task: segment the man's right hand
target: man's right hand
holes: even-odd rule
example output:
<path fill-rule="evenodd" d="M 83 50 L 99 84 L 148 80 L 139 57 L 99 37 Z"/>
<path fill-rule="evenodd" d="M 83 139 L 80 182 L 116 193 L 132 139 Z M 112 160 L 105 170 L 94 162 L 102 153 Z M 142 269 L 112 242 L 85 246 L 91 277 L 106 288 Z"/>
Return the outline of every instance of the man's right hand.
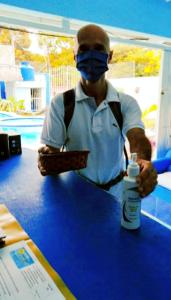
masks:
<path fill-rule="evenodd" d="M 44 146 L 38 149 L 38 154 L 39 152 L 38 159 L 38 167 L 40 171 L 41 175 L 46 176 L 46 175 L 50 175 L 51 173 L 49 168 L 48 170 L 48 164 L 46 163 L 45 165 L 45 159 L 46 159 L 44 156 L 43 160 L 40 154 L 44 154 L 53 153 L 59 152 L 60 150 L 59 148 L 55 148 L 47 145 L 45 146 Z"/>

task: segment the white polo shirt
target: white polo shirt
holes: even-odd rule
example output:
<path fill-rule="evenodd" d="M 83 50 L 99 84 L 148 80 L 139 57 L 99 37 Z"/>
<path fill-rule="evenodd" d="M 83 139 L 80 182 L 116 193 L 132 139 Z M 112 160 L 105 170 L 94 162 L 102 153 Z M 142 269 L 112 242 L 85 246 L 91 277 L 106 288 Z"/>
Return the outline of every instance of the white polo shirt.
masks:
<path fill-rule="evenodd" d="M 124 138 L 129 129 L 137 127 L 144 129 L 144 126 L 141 120 L 141 111 L 135 99 L 128 95 L 119 92 L 119 99 L 117 93 L 117 92 L 112 85 L 108 81 L 108 87 L 106 99 L 97 107 L 94 98 L 86 95 L 83 91 L 79 82 L 75 90 L 75 106 L 73 115 L 67 131 L 66 130 L 64 122 L 64 114 L 63 95 L 61 94 L 52 99 L 51 103 L 44 122 L 41 138 L 41 142 L 54 147 L 59 148 L 64 144 L 67 137 L 68 137 L 67 150 L 90 150 L 86 168 L 79 170 L 80 174 L 97 183 L 102 184 L 106 183 L 117 176 L 123 168 L 123 156 Z M 108 103 L 112 101 L 120 101 L 123 118 L 123 125 L 122 134 L 115 118 Z M 113 195 L 118 195 L 117 187 L 115 186 L 110 189 Z"/>

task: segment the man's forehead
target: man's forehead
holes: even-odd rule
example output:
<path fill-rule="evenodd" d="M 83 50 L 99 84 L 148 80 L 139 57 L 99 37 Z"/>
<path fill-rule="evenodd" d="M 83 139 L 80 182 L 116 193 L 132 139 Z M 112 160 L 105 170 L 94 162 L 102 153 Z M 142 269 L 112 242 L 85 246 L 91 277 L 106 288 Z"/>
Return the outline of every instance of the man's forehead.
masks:
<path fill-rule="evenodd" d="M 91 24 L 83 27 L 79 30 L 75 39 L 75 51 L 82 45 L 103 45 L 105 49 L 109 50 L 110 48 L 109 42 L 109 38 L 107 34 L 101 27 Z"/>
<path fill-rule="evenodd" d="M 96 40 L 102 43 L 107 42 L 108 38 L 105 32 L 101 30 L 100 30 L 97 28 L 93 28 L 89 27 L 91 28 L 85 28 L 84 30 L 80 30 L 77 35 L 77 39 L 78 43 L 82 43 L 80 42 L 84 41 L 88 40 L 86 41 L 92 40 L 90 39 Z"/>

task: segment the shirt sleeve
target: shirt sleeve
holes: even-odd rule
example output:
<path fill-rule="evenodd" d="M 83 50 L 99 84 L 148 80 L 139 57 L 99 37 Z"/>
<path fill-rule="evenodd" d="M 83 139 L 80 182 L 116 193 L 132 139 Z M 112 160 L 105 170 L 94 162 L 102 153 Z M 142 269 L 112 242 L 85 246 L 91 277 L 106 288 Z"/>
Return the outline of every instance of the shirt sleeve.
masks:
<path fill-rule="evenodd" d="M 123 116 L 123 128 L 122 130 L 125 137 L 127 133 L 130 129 L 135 128 L 140 128 L 144 129 L 144 125 L 142 121 L 142 115 L 141 110 L 137 102 L 134 98 L 130 96 L 125 94 L 121 94 L 120 98 L 121 104 L 121 108 Z"/>
<path fill-rule="evenodd" d="M 52 99 L 52 100 L 46 114 L 45 118 L 41 135 L 41 143 L 57 148 L 60 148 L 64 143 L 66 139 L 66 130 L 64 122 L 64 111 L 63 98 L 62 94 L 61 94 Z"/>

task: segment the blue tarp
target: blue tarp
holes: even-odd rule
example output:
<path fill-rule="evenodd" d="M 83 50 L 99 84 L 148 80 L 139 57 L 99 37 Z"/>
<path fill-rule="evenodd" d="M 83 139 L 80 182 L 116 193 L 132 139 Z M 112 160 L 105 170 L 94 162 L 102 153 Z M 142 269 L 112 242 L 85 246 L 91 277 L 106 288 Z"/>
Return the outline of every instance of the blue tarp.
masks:
<path fill-rule="evenodd" d="M 171 2 L 167 2 L 166 0 L 142 0 L 144 1 L 136 0 L 119 0 L 115 1 L 111 0 L 103 1 L 105 0 L 98 0 L 94 1 L 86 0 L 82 1 L 78 0 L 49 0 L 48 2 L 44 0 L 40 1 L 30 0 L 0 0 L 0 4 L 10 5 L 41 12 L 78 20 L 105 25 L 117 28 L 125 29 L 145 33 L 171 38 Z"/>

